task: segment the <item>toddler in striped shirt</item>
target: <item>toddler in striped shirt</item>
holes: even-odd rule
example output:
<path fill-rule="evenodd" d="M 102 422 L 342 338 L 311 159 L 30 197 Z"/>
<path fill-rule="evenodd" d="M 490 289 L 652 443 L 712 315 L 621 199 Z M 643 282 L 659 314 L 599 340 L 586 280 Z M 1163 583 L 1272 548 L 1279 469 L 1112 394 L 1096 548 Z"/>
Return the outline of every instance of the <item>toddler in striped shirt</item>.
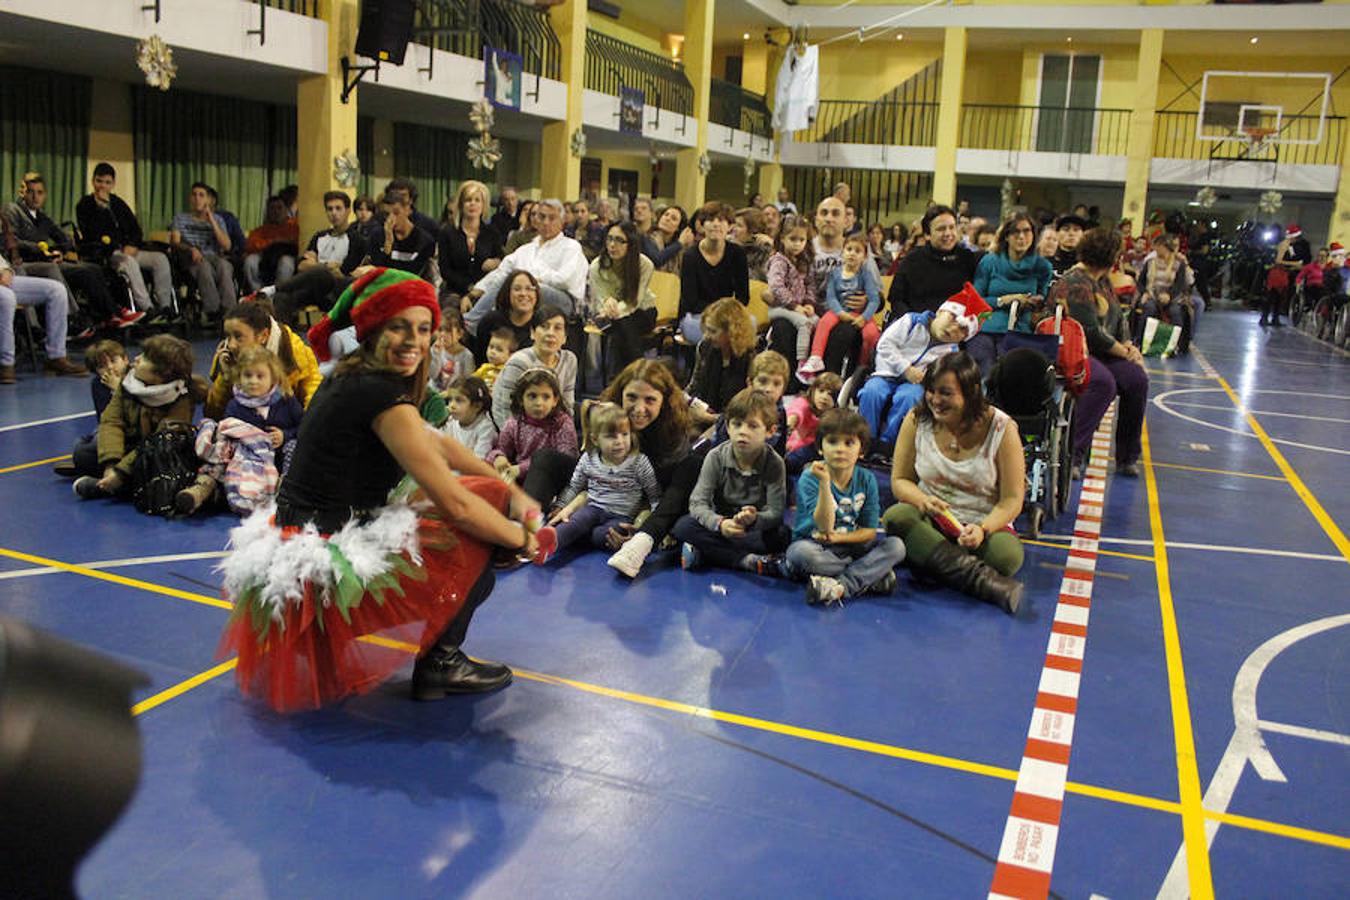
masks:
<path fill-rule="evenodd" d="M 592 547 L 603 548 L 608 530 L 616 526 L 633 524 L 645 502 L 654 509 L 662 494 L 650 460 L 639 451 L 637 438 L 622 407 L 613 403 L 601 402 L 588 405 L 582 417 L 583 451 L 567 488 L 557 502 L 561 505 L 549 517 L 549 524 L 556 528 L 558 550 L 589 536 Z"/>

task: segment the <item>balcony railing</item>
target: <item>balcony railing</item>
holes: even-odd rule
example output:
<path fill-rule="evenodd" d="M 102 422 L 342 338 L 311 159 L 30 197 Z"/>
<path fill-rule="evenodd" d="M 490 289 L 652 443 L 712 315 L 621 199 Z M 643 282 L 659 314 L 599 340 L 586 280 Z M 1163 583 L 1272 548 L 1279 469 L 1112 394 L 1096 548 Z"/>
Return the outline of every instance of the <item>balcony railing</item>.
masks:
<path fill-rule="evenodd" d="M 962 109 L 959 146 L 968 149 L 1053 152 L 1079 154 L 1124 155 L 1126 151 L 1130 111 L 1122 109 L 965 104 Z"/>
<path fill-rule="evenodd" d="M 763 95 L 750 92 L 737 85 L 713 77 L 711 81 L 710 101 L 711 105 L 710 121 L 728 127 L 766 138 L 771 137 L 770 113 Z"/>
<path fill-rule="evenodd" d="M 671 112 L 693 115 L 693 88 L 682 66 L 664 57 L 596 31 L 587 30 L 585 62 L 585 87 L 618 97 L 621 87 L 637 88 L 644 92 L 645 103 Z"/>
<path fill-rule="evenodd" d="M 934 102 L 905 102 L 896 98 L 877 101 L 830 100 L 819 101 L 815 123 L 795 138 L 800 142 L 818 142 L 926 146 L 935 146 L 938 104 Z"/>
<path fill-rule="evenodd" d="M 259 0 L 260 5 L 309 17 L 316 18 L 320 17 L 319 6 L 320 0 Z"/>
<path fill-rule="evenodd" d="M 414 40 L 419 44 L 463 56 L 481 59 L 484 45 L 518 54 L 522 59 L 524 72 L 553 79 L 560 78 L 560 43 L 551 26 L 546 12 L 508 0 L 437 0 L 416 5 L 414 16 Z M 277 2 L 312 3 L 316 0 L 273 0 Z"/>
<path fill-rule="evenodd" d="M 888 224 L 898 216 L 896 211 L 918 199 L 931 197 L 932 189 L 932 173 L 873 169 L 851 169 L 791 166 L 784 169 L 784 183 L 802 211 L 810 215 L 818 199 L 829 196 L 838 182 L 849 183 L 858 208 L 858 220 L 866 226 L 874 222 Z"/>
<path fill-rule="evenodd" d="M 1346 120 L 1345 116 L 1329 116 L 1319 142 L 1314 144 L 1274 145 L 1252 154 L 1244 144 L 1201 141 L 1196 137 L 1198 112 L 1192 111 L 1169 111 L 1159 111 L 1155 117 L 1152 157 L 1157 158 L 1230 161 L 1239 159 L 1282 164 L 1339 165 Z M 1283 118 L 1278 135 L 1282 139 L 1318 141 L 1319 116 L 1291 115 Z"/>

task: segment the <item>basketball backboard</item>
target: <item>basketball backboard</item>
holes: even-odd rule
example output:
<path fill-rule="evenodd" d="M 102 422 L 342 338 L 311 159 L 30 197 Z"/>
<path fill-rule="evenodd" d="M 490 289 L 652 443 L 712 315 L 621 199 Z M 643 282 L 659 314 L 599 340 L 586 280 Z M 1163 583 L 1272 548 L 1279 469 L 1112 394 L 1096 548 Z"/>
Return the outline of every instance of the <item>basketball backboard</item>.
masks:
<path fill-rule="evenodd" d="M 1328 73 L 1305 73 L 1211 70 L 1205 72 L 1201 84 L 1199 113 L 1197 117 L 1197 140 L 1218 146 L 1227 143 L 1264 148 L 1286 145 L 1318 145 L 1325 139 L 1333 76 Z"/>

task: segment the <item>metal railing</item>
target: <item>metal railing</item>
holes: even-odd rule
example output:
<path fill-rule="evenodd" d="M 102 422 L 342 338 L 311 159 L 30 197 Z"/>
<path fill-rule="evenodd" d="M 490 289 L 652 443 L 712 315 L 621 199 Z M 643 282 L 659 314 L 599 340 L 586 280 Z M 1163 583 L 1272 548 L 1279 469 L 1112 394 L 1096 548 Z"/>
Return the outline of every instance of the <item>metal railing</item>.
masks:
<path fill-rule="evenodd" d="M 259 4 L 271 8 L 313 18 L 320 18 L 319 6 L 320 0 L 258 0 Z"/>
<path fill-rule="evenodd" d="M 1343 116 L 1327 116 L 1325 130 L 1317 144 L 1271 145 L 1252 154 L 1246 144 L 1202 141 L 1196 137 L 1198 111 L 1167 111 L 1155 113 L 1152 154 L 1154 158 L 1227 161 L 1246 160 L 1285 164 L 1339 165 L 1347 118 Z M 1278 136 L 1285 139 L 1314 141 L 1318 139 L 1320 116 L 1292 115 L 1283 118 Z"/>
<path fill-rule="evenodd" d="M 819 103 L 815 123 L 795 138 L 800 142 L 817 142 L 929 146 L 935 146 L 938 111 L 937 102 L 907 102 L 896 99 L 884 99 L 878 101 L 824 100 Z"/>
<path fill-rule="evenodd" d="M 750 92 L 737 85 L 712 77 L 710 88 L 710 121 L 731 128 L 740 130 L 761 137 L 771 138 L 770 112 L 763 95 Z"/>
<path fill-rule="evenodd" d="M 424 46 L 480 60 L 485 45 L 520 55 L 524 72 L 554 79 L 560 78 L 560 41 L 551 26 L 546 12 L 508 0 L 436 0 L 415 6 L 413 41 Z M 293 2 L 314 2 L 314 0 L 289 0 Z"/>
<path fill-rule="evenodd" d="M 958 146 L 967 149 L 1056 152 L 1077 154 L 1126 155 L 1130 111 L 1125 109 L 965 104 L 962 109 Z"/>
<path fill-rule="evenodd" d="M 850 185 L 859 220 L 866 226 L 874 222 L 886 224 L 899 217 L 898 211 L 917 199 L 923 199 L 932 196 L 932 173 L 871 169 L 847 169 L 820 167 L 787 167 L 784 171 L 784 184 L 800 209 L 810 216 L 819 199 L 830 195 L 837 183 L 844 182 Z"/>
<path fill-rule="evenodd" d="M 621 87 L 635 88 L 644 91 L 646 104 L 672 112 L 687 115 L 693 115 L 693 88 L 682 66 L 662 56 L 596 31 L 587 30 L 584 87 L 615 96 L 619 96 Z"/>

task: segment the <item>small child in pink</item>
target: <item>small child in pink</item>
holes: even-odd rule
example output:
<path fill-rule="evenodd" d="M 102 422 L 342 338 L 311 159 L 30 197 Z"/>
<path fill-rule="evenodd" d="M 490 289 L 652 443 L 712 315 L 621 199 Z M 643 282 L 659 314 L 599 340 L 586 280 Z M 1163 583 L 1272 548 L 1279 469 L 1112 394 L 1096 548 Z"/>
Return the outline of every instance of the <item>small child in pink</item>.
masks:
<path fill-rule="evenodd" d="M 816 432 L 820 416 L 836 406 L 836 398 L 842 387 L 842 378 L 835 372 L 825 372 L 818 376 L 808 387 L 804 393 L 787 399 L 784 404 L 789 432 L 786 445 L 788 452 L 785 459 L 788 475 L 796 475 L 817 457 Z"/>

